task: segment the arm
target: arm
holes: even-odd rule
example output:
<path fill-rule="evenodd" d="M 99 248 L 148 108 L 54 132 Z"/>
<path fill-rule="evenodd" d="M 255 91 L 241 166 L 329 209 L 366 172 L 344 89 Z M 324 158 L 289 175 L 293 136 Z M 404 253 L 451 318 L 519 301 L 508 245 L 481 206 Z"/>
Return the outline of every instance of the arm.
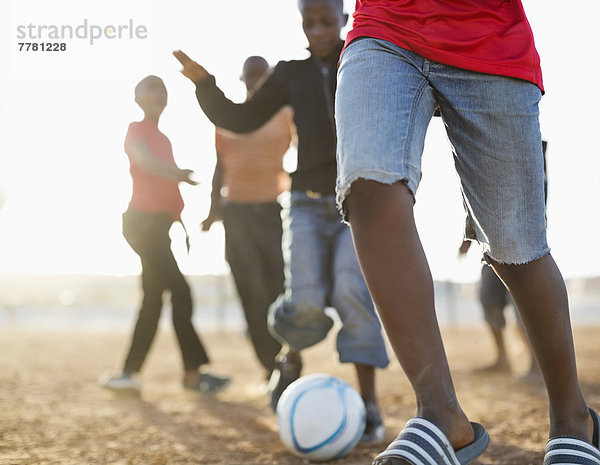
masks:
<path fill-rule="evenodd" d="M 472 242 L 469 240 L 463 240 L 463 241 L 460 246 L 458 252 L 458 257 L 460 258 L 464 257 L 470 248 Z"/>
<path fill-rule="evenodd" d="M 183 66 L 182 73 L 196 85 L 196 96 L 201 107 L 206 115 L 215 126 L 224 128 L 237 133 L 246 133 L 251 132 L 259 128 L 265 123 L 285 104 L 289 104 L 288 79 L 285 67 L 278 65 L 260 89 L 250 99 L 243 103 L 235 103 L 228 99 L 217 86 L 214 77 L 207 72 L 204 68 L 181 51 L 176 51 L 172 53 Z"/>
<path fill-rule="evenodd" d="M 209 231 L 214 222 L 221 220 L 221 206 L 222 198 L 220 193 L 221 191 L 223 179 L 223 171 L 220 157 L 217 157 L 217 161 L 214 172 L 212 182 L 211 203 L 209 212 L 207 218 L 202 223 L 202 231 Z"/>
<path fill-rule="evenodd" d="M 155 156 L 143 139 L 134 139 L 127 148 L 133 162 L 145 170 L 153 174 L 160 176 L 165 177 L 177 182 L 185 182 L 192 185 L 197 185 L 198 183 L 189 177 L 193 174 L 193 170 L 181 169 L 176 166 L 172 166 L 165 163 Z"/>
<path fill-rule="evenodd" d="M 471 238 L 475 238 L 475 231 L 472 225 L 468 221 L 465 227 L 465 238 L 461 244 L 458 251 L 458 258 L 463 258 L 467 253 L 471 246 L 472 242 Z"/>

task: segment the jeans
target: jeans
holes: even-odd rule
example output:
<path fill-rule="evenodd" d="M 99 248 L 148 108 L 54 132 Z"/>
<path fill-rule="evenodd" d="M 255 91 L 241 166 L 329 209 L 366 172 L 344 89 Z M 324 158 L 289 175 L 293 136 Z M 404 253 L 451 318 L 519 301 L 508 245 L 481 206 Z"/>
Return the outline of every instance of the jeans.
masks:
<path fill-rule="evenodd" d="M 325 338 L 334 323 L 323 311 L 328 307 L 333 307 L 339 315 L 342 325 L 337 335 L 337 350 L 341 362 L 359 363 L 382 368 L 389 363 L 378 317 L 362 275 L 354 249 L 349 227 L 342 223 L 333 195 L 314 198 L 302 192 L 292 191 L 289 224 L 289 262 L 287 266 L 286 292 L 271 305 L 269 318 L 272 331 L 295 350 L 300 350 L 315 344 Z"/>
<path fill-rule="evenodd" d="M 123 215 L 123 235 L 129 244 L 141 259 L 142 269 L 141 275 L 143 298 L 131 342 L 130 348 L 124 366 L 124 371 L 131 373 L 140 372 L 155 335 L 163 306 L 162 297 L 165 290 L 171 291 L 172 313 L 173 323 L 183 360 L 185 371 L 196 369 L 201 365 L 208 363 L 208 357 L 191 321 L 193 308 L 190 288 L 179 268 L 171 250 L 169 232 L 172 222 L 169 215 L 161 213 L 150 213 L 128 210 Z"/>
<path fill-rule="evenodd" d="M 455 167 L 459 177 L 468 220 L 485 254 L 500 263 L 522 264 L 544 256 L 550 251 L 546 240 L 543 161 L 538 104 L 541 97 L 541 90 L 532 83 L 514 78 L 479 73 L 436 63 L 384 40 L 365 38 L 353 41 L 344 51 L 340 61 L 336 102 L 336 116 L 338 140 L 338 165 L 337 200 L 341 210 L 354 181 L 360 178 L 390 184 L 402 180 L 415 195 L 421 178 L 421 160 L 427 128 L 435 110 L 439 106 L 453 150 Z"/>
<path fill-rule="evenodd" d="M 248 332 L 258 359 L 267 371 L 271 372 L 274 366 L 274 360 L 281 347 L 280 343 L 271 336 L 267 327 L 267 314 L 269 306 L 284 289 L 284 268 L 282 250 L 282 231 L 281 208 L 278 202 L 245 204 L 230 202 L 225 205 L 222 213 L 225 232 L 225 243 L 226 255 L 247 322 Z"/>

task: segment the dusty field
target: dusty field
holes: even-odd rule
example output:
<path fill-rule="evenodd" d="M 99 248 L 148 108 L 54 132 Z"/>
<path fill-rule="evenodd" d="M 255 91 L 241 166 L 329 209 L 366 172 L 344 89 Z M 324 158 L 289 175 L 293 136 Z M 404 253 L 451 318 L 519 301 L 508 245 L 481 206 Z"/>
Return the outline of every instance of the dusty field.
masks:
<path fill-rule="evenodd" d="M 104 372 L 118 367 L 127 343 L 128 334 L 11 332 L 0 332 L 0 464 L 258 464 L 291 465 L 303 464 L 303 460 L 290 455 L 279 441 L 275 417 L 267 406 L 261 372 L 245 338 L 239 334 L 203 334 L 213 360 L 212 368 L 215 373 L 233 375 L 233 381 L 227 391 L 210 398 L 184 392 L 182 388 L 179 358 L 171 332 L 161 332 L 156 341 L 143 372 L 143 394 L 141 398 L 118 398 L 100 388 L 96 379 Z M 460 399 L 471 418 L 485 424 L 493 440 L 477 465 L 540 465 L 547 432 L 546 396 L 542 389 L 515 383 L 514 378 L 474 375 L 472 370 L 489 362 L 493 356 L 489 338 L 483 328 L 445 331 L 445 339 Z M 407 381 L 394 361 L 390 368 L 380 373 L 378 386 L 385 421 L 388 428 L 386 440 L 391 440 L 414 411 L 414 403 Z M 590 404 L 600 408 L 600 359 L 599 328 L 577 328 L 575 334 L 582 385 Z M 305 353 L 305 373 L 328 371 L 355 383 L 352 368 L 336 363 L 332 353 L 333 342 L 332 338 Z M 337 464 L 342 465 L 368 465 L 381 446 L 359 446 Z M 524 369 L 522 351 L 515 333 L 510 331 L 516 376 Z"/>

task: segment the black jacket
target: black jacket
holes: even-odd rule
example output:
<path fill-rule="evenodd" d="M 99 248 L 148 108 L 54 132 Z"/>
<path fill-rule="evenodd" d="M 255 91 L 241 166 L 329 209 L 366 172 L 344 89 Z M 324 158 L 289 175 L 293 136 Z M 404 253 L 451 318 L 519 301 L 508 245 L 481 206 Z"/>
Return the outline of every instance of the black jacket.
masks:
<path fill-rule="evenodd" d="M 213 75 L 196 83 L 196 95 L 201 107 L 211 122 L 217 126 L 239 133 L 247 133 L 259 128 L 265 123 L 284 105 L 291 105 L 294 111 L 294 116 L 298 137 L 298 156 L 297 169 L 292 175 L 292 190 L 304 191 L 309 190 L 325 195 L 334 194 L 336 174 L 336 140 L 334 116 L 334 100 L 336 85 L 337 63 L 344 42 L 340 42 L 339 48 L 323 63 L 312 56 L 304 60 L 284 61 L 278 63 L 273 72 L 261 88 L 246 102 L 237 104 L 229 100 L 217 86 Z"/>

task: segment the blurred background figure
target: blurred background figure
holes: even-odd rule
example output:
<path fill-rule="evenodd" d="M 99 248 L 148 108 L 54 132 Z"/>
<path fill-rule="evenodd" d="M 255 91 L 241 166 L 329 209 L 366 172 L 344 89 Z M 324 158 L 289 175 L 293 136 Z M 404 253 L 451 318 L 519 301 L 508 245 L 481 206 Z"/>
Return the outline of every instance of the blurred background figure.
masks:
<path fill-rule="evenodd" d="M 343 44 L 340 33 L 348 18 L 342 0 L 303 0 L 298 3 L 304 33 L 309 43 L 310 57 L 303 60 L 280 61 L 260 88 L 246 102 L 238 104 L 228 99 L 205 68 L 181 51 L 175 51 L 174 56 L 183 65 L 182 74 L 195 84 L 196 96 L 203 111 L 214 124 L 239 133 L 247 133 L 259 128 L 284 106 L 291 105 L 298 134 L 297 169 L 292 173 L 289 218 L 285 233 L 289 233 L 289 259 L 286 264 L 286 289 L 270 306 L 268 321 L 271 332 L 284 345 L 277 358 L 267 389 L 271 407 L 276 410 L 277 403 L 285 388 L 300 376 L 303 366 L 300 351 L 317 344 L 325 338 L 333 326 L 333 320 L 324 312 L 328 308 L 335 308 L 342 324 L 335 339 L 339 362 L 354 364 L 360 392 L 366 407 L 366 427 L 360 441 L 373 443 L 383 440 L 385 429 L 377 401 L 376 382 L 376 369 L 387 367 L 389 360 L 379 321 L 355 253 L 350 230 L 343 222 L 335 201 L 335 187 L 337 170 L 334 104 L 337 83 L 336 70 Z"/>
<path fill-rule="evenodd" d="M 529 367 L 524 375 L 518 378 L 518 381 L 535 384 L 539 384 L 543 382 L 537 361 L 531 350 L 524 326 L 519 313 L 516 309 L 514 302 L 506 287 L 489 265 L 483 264 L 481 271 L 481 276 L 479 284 L 478 298 L 483 311 L 485 321 L 492 335 L 497 356 L 493 363 L 476 371 L 480 373 L 496 373 L 508 375 L 512 372 L 506 345 L 505 332 L 506 325 L 505 310 L 509 306 L 514 309 L 520 336 L 529 361 Z M 463 258 L 467 253 L 472 243 L 469 238 L 475 237 L 475 232 L 471 226 L 467 224 L 465 231 L 465 238 L 459 247 L 458 254 L 459 258 Z M 544 192 L 546 203 L 548 190 L 546 158 L 547 141 L 542 140 L 542 152 L 544 159 Z"/>
<path fill-rule="evenodd" d="M 505 308 L 510 307 L 515 308 L 510 294 L 504 284 L 495 273 L 489 265 L 483 264 L 481 271 L 481 278 L 479 282 L 478 295 L 479 301 L 483 311 L 484 319 L 491 333 L 496 353 L 496 360 L 489 365 L 475 370 L 480 374 L 493 373 L 508 375 L 512 372 L 506 345 L 505 332 L 506 325 Z M 518 380 L 534 383 L 542 383 L 541 374 L 535 358 L 532 354 L 519 312 L 515 311 L 520 336 L 529 361 L 529 367 L 526 374 Z M 464 240 L 459 249 L 459 257 L 466 255 L 472 243 L 470 240 Z"/>
<path fill-rule="evenodd" d="M 130 123 L 125 141 L 125 150 L 130 162 L 130 171 L 133 183 L 132 197 L 127 210 L 123 215 L 123 235 L 134 251 L 139 255 L 142 266 L 141 280 L 143 297 L 128 353 L 121 374 L 102 381 L 104 387 L 118 392 L 139 393 L 140 385 L 133 375 L 141 370 L 155 335 L 161 314 L 163 293 L 167 290 L 171 293 L 173 323 L 181 352 L 185 373 L 183 382 L 184 388 L 205 393 L 216 393 L 228 385 L 229 379 L 215 376 L 198 369 L 210 361 L 191 321 L 193 308 L 190 288 L 179 268 L 171 250 L 170 229 L 174 222 L 180 221 L 184 203 L 179 190 L 179 183 L 197 184 L 191 179 L 192 171 L 178 168 L 174 160 L 170 140 L 158 130 L 159 119 L 167 103 L 167 91 L 162 80 L 155 76 L 147 76 L 139 82 L 135 89 L 135 100 L 144 112 L 144 120 Z"/>
<path fill-rule="evenodd" d="M 281 207 L 277 197 L 290 188 L 290 178 L 283 168 L 283 158 L 294 138 L 295 130 L 292 109 L 286 105 L 276 113 L 260 128 L 245 134 L 237 134 L 221 128 L 216 128 L 216 142 L 217 162 L 213 177 L 210 211 L 202 225 L 203 231 L 208 231 L 214 222 L 222 219 L 225 232 L 225 252 L 246 319 L 248 333 L 258 360 L 265 369 L 265 379 L 269 379 L 275 363 L 275 358 L 282 345 L 270 335 L 267 325 L 267 314 L 269 306 L 284 290 L 284 266 L 282 250 L 282 228 Z M 244 62 L 241 80 L 246 86 L 248 99 L 254 93 L 266 76 L 269 68 L 267 61 L 259 56 L 251 56 Z"/>

